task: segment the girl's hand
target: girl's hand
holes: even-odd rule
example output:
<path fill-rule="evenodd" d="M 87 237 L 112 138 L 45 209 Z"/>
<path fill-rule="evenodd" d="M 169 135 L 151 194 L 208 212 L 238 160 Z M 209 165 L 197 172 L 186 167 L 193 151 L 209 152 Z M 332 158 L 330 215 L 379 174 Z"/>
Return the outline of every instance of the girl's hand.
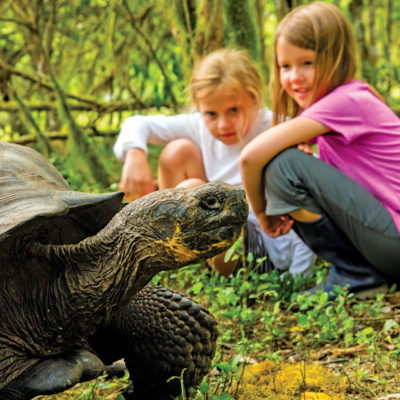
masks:
<path fill-rule="evenodd" d="M 137 148 L 133 148 L 128 150 L 125 156 L 125 161 L 122 170 L 121 179 L 119 189 L 125 193 L 125 200 L 132 201 L 156 190 L 155 184 L 152 172 L 149 165 L 145 154 L 143 150 Z"/>
<path fill-rule="evenodd" d="M 270 236 L 274 238 L 288 233 L 292 227 L 294 222 L 288 215 L 280 215 L 268 216 L 263 212 L 256 215 L 262 229 Z"/>
<path fill-rule="evenodd" d="M 297 149 L 304 152 L 305 153 L 310 155 L 314 155 L 313 146 L 307 143 L 301 143 L 297 145 Z"/>
<path fill-rule="evenodd" d="M 277 229 L 271 228 L 271 225 L 276 226 L 267 221 L 267 216 L 260 211 L 265 209 L 266 204 L 263 172 L 267 164 L 278 154 L 285 149 L 295 146 L 301 146 L 302 143 L 308 142 L 312 139 L 329 131 L 327 127 L 313 120 L 299 116 L 270 128 L 253 139 L 241 151 L 239 163 L 243 186 L 245 190 L 253 211 L 259 214 L 260 223 L 266 233 L 273 237 L 283 234 L 288 232 L 293 224 L 287 216 L 283 216 Z"/>

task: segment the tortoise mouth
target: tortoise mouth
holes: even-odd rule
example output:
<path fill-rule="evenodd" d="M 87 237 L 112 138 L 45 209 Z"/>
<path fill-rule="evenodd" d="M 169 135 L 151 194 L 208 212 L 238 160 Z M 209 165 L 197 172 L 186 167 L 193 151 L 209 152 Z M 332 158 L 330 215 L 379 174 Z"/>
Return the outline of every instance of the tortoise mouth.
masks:
<path fill-rule="evenodd" d="M 237 221 L 232 223 L 210 227 L 201 232 L 197 232 L 195 236 L 187 235 L 184 240 L 189 248 L 198 252 L 207 253 L 216 249 L 218 249 L 217 253 L 224 251 L 230 247 L 239 237 L 243 227 L 243 223 Z"/>
<path fill-rule="evenodd" d="M 247 219 L 245 215 L 229 215 L 227 216 L 220 217 L 212 220 L 206 225 L 205 229 L 208 231 L 214 231 L 220 229 L 225 229 L 230 227 L 243 226 Z"/>
<path fill-rule="evenodd" d="M 228 240 L 230 236 L 234 237 L 239 235 L 243 227 L 243 223 L 241 222 L 235 222 L 237 223 L 232 223 L 225 225 L 208 229 L 207 230 L 207 231 L 202 233 L 202 234 L 207 235 L 216 236 L 217 240 L 221 238 L 221 236 L 222 236 L 224 240 Z"/>

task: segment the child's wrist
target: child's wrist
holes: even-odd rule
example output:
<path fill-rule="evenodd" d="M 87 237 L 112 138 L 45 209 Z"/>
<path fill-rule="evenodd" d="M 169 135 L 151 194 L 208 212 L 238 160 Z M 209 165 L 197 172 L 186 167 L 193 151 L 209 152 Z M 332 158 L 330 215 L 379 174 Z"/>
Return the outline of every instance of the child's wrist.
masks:
<path fill-rule="evenodd" d="M 266 215 L 264 210 L 263 210 L 259 212 L 255 212 L 255 214 L 257 218 L 264 217 Z"/>

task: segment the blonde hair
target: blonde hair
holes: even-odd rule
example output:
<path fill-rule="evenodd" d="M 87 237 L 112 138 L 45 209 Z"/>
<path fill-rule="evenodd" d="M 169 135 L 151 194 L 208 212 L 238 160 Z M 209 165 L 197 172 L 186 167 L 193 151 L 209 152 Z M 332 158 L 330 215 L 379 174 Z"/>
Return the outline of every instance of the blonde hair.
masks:
<path fill-rule="evenodd" d="M 190 97 L 193 105 L 197 107 L 199 99 L 208 95 L 219 86 L 222 86 L 234 94 L 239 94 L 243 89 L 252 97 L 257 105 L 261 108 L 264 104 L 263 81 L 259 71 L 247 52 L 243 50 L 233 49 L 219 49 L 209 54 L 197 63 L 193 71 L 189 86 Z"/>
<path fill-rule="evenodd" d="M 322 2 L 316 2 L 305 5 L 299 6 L 284 17 L 278 26 L 275 37 L 275 58 L 273 99 L 274 125 L 285 120 L 287 116 L 294 117 L 300 112 L 299 107 L 291 97 L 287 95 L 280 82 L 280 71 L 276 54 L 276 45 L 281 38 L 298 47 L 315 51 L 316 55 L 315 68 L 315 77 L 313 87 L 315 97 L 311 102 L 315 102 L 320 97 L 328 93 L 338 86 L 355 78 L 357 66 L 355 48 L 355 41 L 351 25 L 340 9 L 334 5 Z"/>

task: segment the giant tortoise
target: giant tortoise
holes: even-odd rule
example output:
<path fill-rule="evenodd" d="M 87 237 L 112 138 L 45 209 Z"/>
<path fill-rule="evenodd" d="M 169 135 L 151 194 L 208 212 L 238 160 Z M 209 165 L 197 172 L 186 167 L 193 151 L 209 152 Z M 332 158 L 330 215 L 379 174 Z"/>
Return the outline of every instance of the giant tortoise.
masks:
<path fill-rule="evenodd" d="M 105 366 L 123 357 L 132 379 L 134 399 L 169 399 L 179 391 L 179 381 L 167 379 L 183 372 L 186 387 L 198 384 L 209 368 L 215 350 L 216 326 L 214 318 L 201 306 L 182 294 L 151 285 L 149 281 L 160 271 L 176 269 L 211 257 L 227 249 L 238 237 L 249 212 L 243 190 L 221 183 L 207 184 L 194 189 L 171 189 L 155 192 L 127 205 L 122 202 L 123 193 L 91 194 L 73 191 L 59 172 L 40 154 L 30 148 L 0 142 L 0 399 L 25 400 L 39 395 L 62 392 L 81 381 L 92 379 L 103 373 Z"/>

